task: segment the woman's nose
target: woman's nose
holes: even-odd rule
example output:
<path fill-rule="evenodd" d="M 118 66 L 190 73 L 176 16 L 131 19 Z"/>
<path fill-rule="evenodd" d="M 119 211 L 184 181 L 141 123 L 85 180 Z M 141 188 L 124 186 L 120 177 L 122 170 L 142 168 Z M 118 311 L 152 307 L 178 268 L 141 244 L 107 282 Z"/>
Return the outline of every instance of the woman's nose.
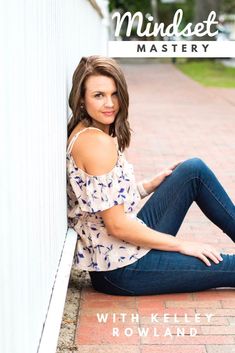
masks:
<path fill-rule="evenodd" d="M 111 96 L 110 97 L 106 97 L 105 106 L 109 107 L 113 107 L 114 105 L 114 103 Z"/>

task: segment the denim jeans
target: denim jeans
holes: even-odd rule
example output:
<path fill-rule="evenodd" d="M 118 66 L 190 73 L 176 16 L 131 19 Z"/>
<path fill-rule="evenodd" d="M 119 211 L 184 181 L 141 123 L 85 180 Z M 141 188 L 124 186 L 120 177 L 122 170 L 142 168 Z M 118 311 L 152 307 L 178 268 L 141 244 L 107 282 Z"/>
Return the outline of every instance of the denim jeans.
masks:
<path fill-rule="evenodd" d="M 165 251 L 152 249 L 144 256 L 132 264 L 114 270 L 89 273 L 94 289 L 104 293 L 116 295 L 142 295 L 198 291 L 220 287 L 235 287 L 235 255 L 220 254 L 224 260 L 217 264 L 210 260 L 212 266 L 207 266 L 203 261 L 195 257 L 182 254 L 178 252 Z M 167 233 L 173 236 L 176 235 L 191 204 L 195 201 L 205 215 L 235 242 L 235 206 L 214 174 L 200 158 L 191 158 L 177 166 L 173 173 L 164 180 L 144 205 L 137 215 L 141 219 L 151 228 L 159 232 Z"/>

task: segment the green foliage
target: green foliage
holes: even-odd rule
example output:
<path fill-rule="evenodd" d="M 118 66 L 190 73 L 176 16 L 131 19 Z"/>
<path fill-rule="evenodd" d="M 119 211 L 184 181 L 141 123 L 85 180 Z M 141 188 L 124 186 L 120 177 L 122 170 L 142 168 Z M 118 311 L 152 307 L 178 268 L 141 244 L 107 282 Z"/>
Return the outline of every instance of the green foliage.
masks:
<path fill-rule="evenodd" d="M 110 0 L 109 5 L 109 10 L 112 11 L 116 9 L 121 9 L 125 12 L 129 11 L 132 13 L 134 13 L 138 11 L 143 11 L 141 12 L 146 13 L 150 12 L 150 0 Z"/>
<path fill-rule="evenodd" d="M 231 14 L 235 14 L 235 0 L 223 0 L 221 6 L 221 13 Z"/>
<path fill-rule="evenodd" d="M 195 0 L 186 0 L 185 3 L 179 3 L 165 4 L 160 2 L 159 5 L 159 16 L 160 22 L 164 22 L 167 25 L 171 23 L 172 23 L 172 19 L 176 11 L 180 8 L 184 11 L 184 15 L 182 25 L 184 26 L 188 23 L 193 21 L 194 13 L 194 6 Z"/>
<path fill-rule="evenodd" d="M 179 3 L 165 4 L 158 0 L 158 14 L 160 22 L 163 22 L 167 24 L 171 23 L 175 12 L 179 8 L 183 8 L 185 21 L 187 23 L 193 20 L 193 16 L 194 4 L 195 0 L 186 0 L 185 3 Z M 109 6 L 110 12 L 116 9 L 120 9 L 124 12 L 130 11 L 133 14 L 138 11 L 145 13 L 151 13 L 151 0 L 135 0 L 137 1 L 129 0 L 110 0 Z"/>
<path fill-rule="evenodd" d="M 199 60 L 189 60 L 183 63 L 177 64 L 177 67 L 184 73 L 196 81 L 200 83 L 205 86 L 231 88 L 235 88 L 235 68 L 225 66 L 214 60 L 203 59 Z"/>

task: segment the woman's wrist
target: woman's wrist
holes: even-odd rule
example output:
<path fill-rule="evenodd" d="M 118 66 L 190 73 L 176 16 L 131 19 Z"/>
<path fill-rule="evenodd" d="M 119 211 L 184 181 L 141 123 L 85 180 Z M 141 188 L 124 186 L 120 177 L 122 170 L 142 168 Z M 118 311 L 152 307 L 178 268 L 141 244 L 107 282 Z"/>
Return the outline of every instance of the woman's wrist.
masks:
<path fill-rule="evenodd" d="M 152 182 L 145 179 L 143 180 L 142 181 L 137 183 L 138 190 L 140 194 L 141 198 L 143 198 L 147 196 L 151 193 L 152 193 L 154 189 L 152 185 Z"/>
<path fill-rule="evenodd" d="M 146 197 L 148 194 L 148 193 L 144 186 L 144 181 L 139 182 L 137 184 L 137 188 L 139 193 L 141 197 L 142 198 Z"/>
<path fill-rule="evenodd" d="M 146 178 L 143 182 L 143 186 L 146 191 L 148 194 L 152 193 L 155 189 L 154 185 L 153 184 L 152 180 L 146 180 Z"/>

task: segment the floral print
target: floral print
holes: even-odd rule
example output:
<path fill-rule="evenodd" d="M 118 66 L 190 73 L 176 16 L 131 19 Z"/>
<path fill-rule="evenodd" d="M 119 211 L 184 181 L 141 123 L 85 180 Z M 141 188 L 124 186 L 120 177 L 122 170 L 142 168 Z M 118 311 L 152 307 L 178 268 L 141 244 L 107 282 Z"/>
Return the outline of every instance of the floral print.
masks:
<path fill-rule="evenodd" d="M 141 248 L 138 246 L 128 243 L 113 236 L 107 232 L 102 217 L 97 213 L 119 204 L 124 204 L 124 211 L 132 217 L 136 218 L 139 222 L 143 223 L 133 212 L 138 204 L 140 197 L 137 188 L 133 171 L 133 166 L 127 162 L 123 154 L 119 150 L 117 162 L 113 169 L 109 172 L 103 175 L 95 176 L 90 175 L 81 169 L 77 167 L 70 152 L 73 144 L 78 135 L 88 128 L 86 128 L 75 135 L 68 148 L 66 157 L 67 161 L 67 190 L 68 212 L 68 221 L 69 227 L 73 228 L 78 234 L 76 249 L 74 259 L 74 263 L 80 270 L 97 271 L 103 271 L 112 270 L 132 263 L 146 254 L 151 249 Z"/>

